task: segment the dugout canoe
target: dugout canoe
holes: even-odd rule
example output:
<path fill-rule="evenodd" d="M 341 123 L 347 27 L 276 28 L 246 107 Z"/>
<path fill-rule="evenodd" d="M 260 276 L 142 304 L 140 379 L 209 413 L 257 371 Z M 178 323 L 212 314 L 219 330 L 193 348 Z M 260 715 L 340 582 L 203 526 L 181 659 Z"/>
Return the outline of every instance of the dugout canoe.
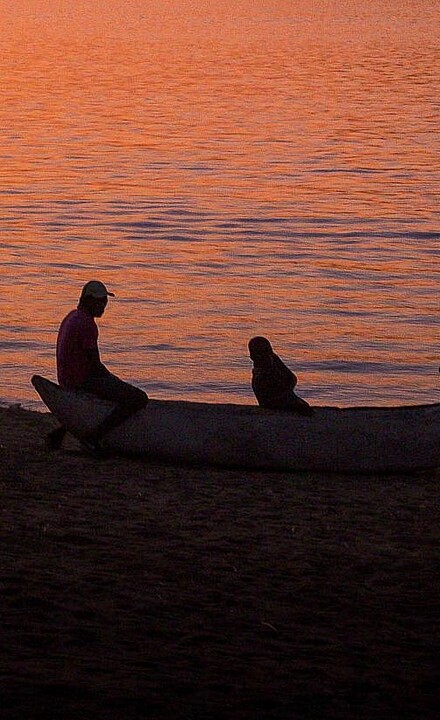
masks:
<path fill-rule="evenodd" d="M 232 467 L 289 471 L 315 471 L 349 473 L 384 473 L 407 472 L 440 467 L 440 403 L 435 404 L 391 407 L 315 407 L 312 417 L 262 409 L 256 406 L 165 400 L 151 400 L 145 408 L 106 435 L 102 443 L 104 448 L 115 453 L 143 455 L 176 463 L 205 464 Z M 94 429 L 112 409 L 112 404 L 80 392 L 66 390 L 45 378 L 35 375 L 31 383 L 53 415 L 76 437 L 80 438 Z"/>

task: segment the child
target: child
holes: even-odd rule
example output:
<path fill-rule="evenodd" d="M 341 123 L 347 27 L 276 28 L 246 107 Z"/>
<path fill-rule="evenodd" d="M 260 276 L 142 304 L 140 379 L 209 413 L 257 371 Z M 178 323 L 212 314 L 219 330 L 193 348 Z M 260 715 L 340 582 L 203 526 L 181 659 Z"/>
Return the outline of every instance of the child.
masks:
<path fill-rule="evenodd" d="M 248 344 L 250 356 L 253 362 L 252 381 L 252 388 L 260 406 L 267 409 L 291 411 L 304 415 L 312 415 L 313 411 L 306 401 L 297 396 L 294 391 L 297 381 L 297 377 L 281 360 L 273 351 L 271 344 L 265 337 L 258 336 L 251 339 Z"/>

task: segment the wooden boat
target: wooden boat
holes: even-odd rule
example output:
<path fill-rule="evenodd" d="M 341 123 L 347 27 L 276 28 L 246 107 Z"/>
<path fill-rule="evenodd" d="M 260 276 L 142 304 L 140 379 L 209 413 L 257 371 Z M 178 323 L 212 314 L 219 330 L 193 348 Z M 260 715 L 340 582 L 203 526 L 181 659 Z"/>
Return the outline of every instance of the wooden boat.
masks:
<path fill-rule="evenodd" d="M 383 473 L 408 472 L 440 466 L 440 404 L 393 407 L 357 407 L 353 408 L 315 407 L 311 418 L 285 412 L 264 410 L 256 406 L 164 400 L 151 400 L 145 408 L 106 435 L 102 443 L 104 448 L 117 453 L 137 454 L 179 463 L 210 464 L 222 466 L 289 471 L 315 471 L 347 473 Z M 95 428 L 112 409 L 111 404 L 84 393 L 66 390 L 36 374 L 31 383 L 53 415 L 76 437 L 80 438 Z"/>

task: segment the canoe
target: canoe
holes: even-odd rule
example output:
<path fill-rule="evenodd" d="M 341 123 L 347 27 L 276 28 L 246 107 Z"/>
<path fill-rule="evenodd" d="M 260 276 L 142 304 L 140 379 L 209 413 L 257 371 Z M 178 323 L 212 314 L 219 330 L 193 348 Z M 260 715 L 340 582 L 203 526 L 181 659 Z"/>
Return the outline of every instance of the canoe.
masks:
<path fill-rule="evenodd" d="M 390 407 L 315 407 L 311 417 L 284 412 L 265 410 L 257 406 L 166 400 L 151 400 L 146 407 L 107 434 L 102 443 L 104 448 L 115 453 L 142 455 L 172 462 L 287 471 L 316 471 L 346 473 L 393 473 L 435 468 L 440 466 L 440 403 L 436 404 Z M 50 411 L 75 437 L 80 438 L 97 426 L 112 409 L 112 404 L 81 392 L 69 391 L 38 375 L 33 375 L 32 384 Z"/>

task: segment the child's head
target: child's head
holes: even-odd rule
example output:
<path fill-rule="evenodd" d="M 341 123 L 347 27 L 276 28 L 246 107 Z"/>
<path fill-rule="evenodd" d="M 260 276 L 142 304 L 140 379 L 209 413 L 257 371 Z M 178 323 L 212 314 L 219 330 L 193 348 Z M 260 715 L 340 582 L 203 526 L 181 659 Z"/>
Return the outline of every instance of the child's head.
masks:
<path fill-rule="evenodd" d="M 251 339 L 248 344 L 249 351 L 250 357 L 254 362 L 263 361 L 269 359 L 273 354 L 271 343 L 265 337 L 261 336 L 256 336 Z"/>

